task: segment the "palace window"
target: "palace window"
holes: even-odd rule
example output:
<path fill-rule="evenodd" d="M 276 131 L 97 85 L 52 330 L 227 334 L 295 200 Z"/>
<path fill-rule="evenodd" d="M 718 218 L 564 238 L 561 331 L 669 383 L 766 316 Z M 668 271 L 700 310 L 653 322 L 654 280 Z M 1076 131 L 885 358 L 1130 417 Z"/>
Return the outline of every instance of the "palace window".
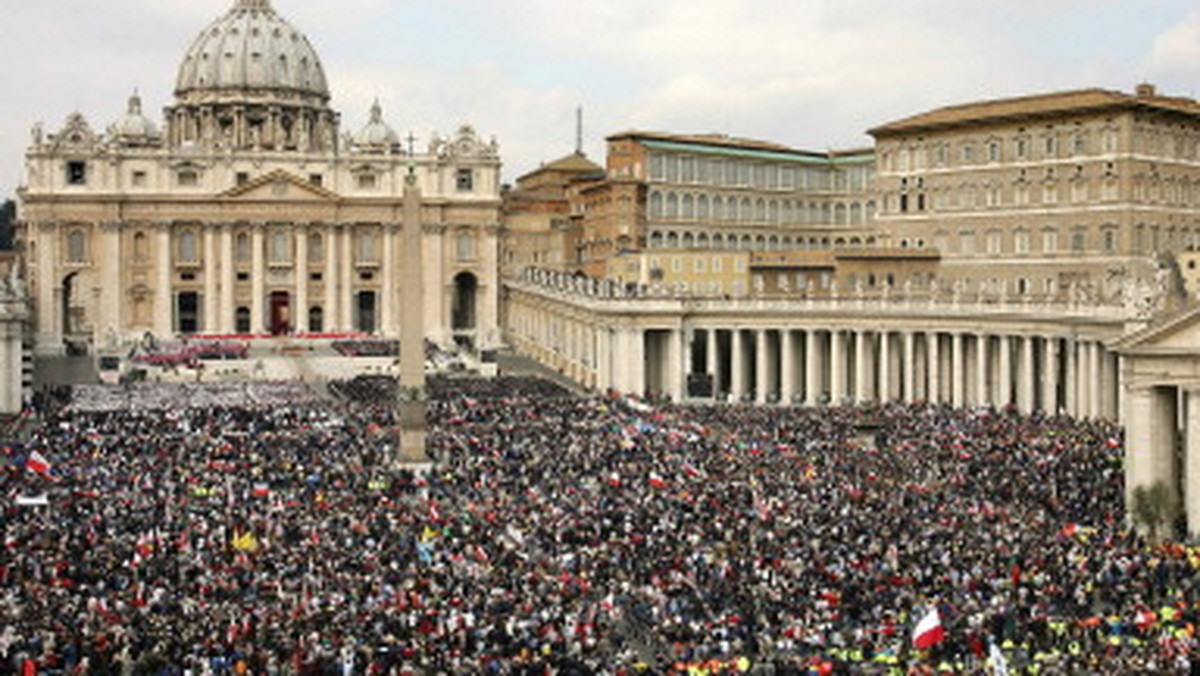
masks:
<path fill-rule="evenodd" d="M 374 190 L 377 186 L 377 178 L 374 174 L 366 173 L 357 175 L 356 183 L 359 190 Z"/>
<path fill-rule="evenodd" d="M 66 163 L 66 180 L 68 185 L 86 185 L 87 181 L 87 164 L 83 161 L 70 161 Z"/>
<path fill-rule="evenodd" d="M 456 177 L 456 188 L 458 192 L 472 192 L 474 189 L 474 173 L 472 169 L 458 169 Z"/>
<path fill-rule="evenodd" d="M 197 172 L 193 170 L 181 170 L 176 174 L 177 185 L 181 187 L 194 187 L 198 185 L 199 176 Z"/>

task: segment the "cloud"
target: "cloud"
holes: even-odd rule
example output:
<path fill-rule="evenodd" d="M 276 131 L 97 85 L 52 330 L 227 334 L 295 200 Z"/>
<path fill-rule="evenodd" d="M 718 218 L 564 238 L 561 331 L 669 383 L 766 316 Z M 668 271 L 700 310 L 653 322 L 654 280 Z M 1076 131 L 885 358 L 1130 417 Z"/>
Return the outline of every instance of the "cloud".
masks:
<path fill-rule="evenodd" d="M 1188 94 L 1195 88 L 1194 64 L 1200 61 L 1200 13 L 1189 0 L 1130 3 L 1126 0 L 1007 0 L 1003 3 L 965 0 L 609 0 L 598 2 L 459 0 L 273 0 L 276 10 L 308 35 L 321 55 L 346 132 L 360 128 L 375 97 L 400 135 L 450 133 L 464 121 L 500 141 L 508 180 L 573 149 L 575 106 L 585 106 L 586 151 L 602 162 L 605 135 L 634 128 L 676 132 L 721 132 L 815 149 L 868 145 L 867 128 L 936 107 L 978 99 L 1088 86 L 1131 87 L 1137 80 L 1154 79 L 1164 91 Z M 4 97 L 0 97 L 0 194 L 9 193 L 18 182 L 29 125 L 42 119 L 50 130 L 78 108 L 100 129 L 120 115 L 129 92 L 138 86 L 149 112 L 170 104 L 178 59 L 199 31 L 232 5 L 233 0 L 134 0 L 102 4 L 91 0 L 46 0 L 6 7 L 6 25 L 23 27 L 7 34 L 0 55 L 6 64 Z"/>

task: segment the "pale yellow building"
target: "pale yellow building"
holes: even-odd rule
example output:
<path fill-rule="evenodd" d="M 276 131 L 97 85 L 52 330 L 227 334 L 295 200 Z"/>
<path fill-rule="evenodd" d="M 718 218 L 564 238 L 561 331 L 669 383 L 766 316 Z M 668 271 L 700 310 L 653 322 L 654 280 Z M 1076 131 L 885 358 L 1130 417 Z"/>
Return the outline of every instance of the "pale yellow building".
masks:
<path fill-rule="evenodd" d="M 353 133 L 343 133 L 320 59 L 308 40 L 275 11 L 268 0 L 236 0 L 232 8 L 203 30 L 182 56 L 171 104 L 161 125 L 148 117 L 137 94 L 111 126 L 100 132 L 77 112 L 49 133 L 36 125 L 26 157 L 28 183 L 19 190 L 19 232 L 33 300 L 37 351 L 60 354 L 68 345 L 89 350 L 140 336 L 326 334 L 399 335 L 402 229 L 421 229 L 427 338 L 488 348 L 497 344 L 500 193 L 498 145 L 465 125 L 450 137 L 399 138 L 376 103 L 365 126 Z M 403 186 L 411 173 L 422 198 L 418 221 L 407 220 L 402 207 Z"/>

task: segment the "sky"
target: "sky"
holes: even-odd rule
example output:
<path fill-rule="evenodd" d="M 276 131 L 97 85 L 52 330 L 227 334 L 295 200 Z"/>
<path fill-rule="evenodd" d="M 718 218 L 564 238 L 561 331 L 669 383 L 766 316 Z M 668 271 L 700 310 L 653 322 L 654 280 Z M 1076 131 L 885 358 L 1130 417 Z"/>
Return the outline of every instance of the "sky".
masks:
<path fill-rule="evenodd" d="M 631 129 L 677 133 L 721 133 L 815 150 L 869 147 L 871 127 L 936 108 L 983 99 L 1092 87 L 1130 91 L 1140 82 L 1153 82 L 1162 93 L 1195 97 L 1200 93 L 1200 7 L 1191 0 L 524 0 L 271 0 L 275 9 L 311 40 L 322 60 L 346 132 L 365 124 L 372 101 L 379 99 L 388 122 L 403 135 L 449 134 L 466 122 L 500 143 L 506 182 L 574 150 L 577 106 L 584 109 L 584 151 L 603 164 L 605 136 Z M 119 118 L 135 88 L 155 122 L 171 102 L 177 70 L 186 48 L 205 26 L 229 10 L 235 0 L 42 0 L 6 3 L 0 61 L 0 199 L 10 197 L 23 180 L 23 154 L 36 121 L 53 134 L 72 111 L 81 111 L 97 131 Z"/>

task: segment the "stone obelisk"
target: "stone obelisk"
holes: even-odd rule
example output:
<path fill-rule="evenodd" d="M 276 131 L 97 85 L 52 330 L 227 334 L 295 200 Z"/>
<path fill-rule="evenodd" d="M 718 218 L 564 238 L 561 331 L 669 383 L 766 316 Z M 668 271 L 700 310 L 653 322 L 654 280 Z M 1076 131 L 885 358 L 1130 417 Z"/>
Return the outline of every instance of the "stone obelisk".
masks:
<path fill-rule="evenodd" d="M 422 223 L 421 194 L 412 157 L 412 136 L 409 141 L 410 161 L 403 194 L 403 218 L 402 229 L 403 259 L 400 301 L 400 373 L 398 393 L 398 408 L 400 436 L 398 464 L 402 466 L 424 465 L 430 462 L 426 446 L 427 436 L 424 337 L 424 285 L 422 243 Z"/>

